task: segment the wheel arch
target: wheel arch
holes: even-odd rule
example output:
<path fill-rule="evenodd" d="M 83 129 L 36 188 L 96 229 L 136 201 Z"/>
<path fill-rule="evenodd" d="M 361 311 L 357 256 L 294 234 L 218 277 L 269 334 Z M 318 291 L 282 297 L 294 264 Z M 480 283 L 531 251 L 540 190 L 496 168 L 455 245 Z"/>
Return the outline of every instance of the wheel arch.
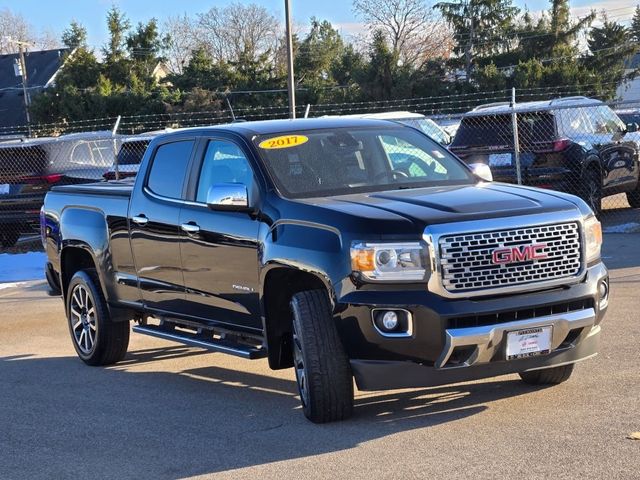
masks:
<path fill-rule="evenodd" d="M 335 294 L 328 278 L 320 274 L 289 266 L 273 266 L 265 272 L 262 283 L 262 294 L 261 298 L 265 339 L 267 343 L 269 367 L 275 370 L 287 368 L 293 366 L 293 360 L 291 348 L 292 314 L 290 307 L 291 298 L 296 293 L 308 290 L 323 290 L 327 292 L 331 304 L 335 306 Z"/>

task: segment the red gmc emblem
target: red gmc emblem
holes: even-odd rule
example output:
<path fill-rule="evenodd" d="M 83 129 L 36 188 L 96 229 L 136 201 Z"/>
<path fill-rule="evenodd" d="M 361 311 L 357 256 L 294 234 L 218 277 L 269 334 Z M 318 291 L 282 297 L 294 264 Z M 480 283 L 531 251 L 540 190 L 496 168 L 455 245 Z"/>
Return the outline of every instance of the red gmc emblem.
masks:
<path fill-rule="evenodd" d="M 549 256 L 541 250 L 547 247 L 547 244 L 540 243 L 530 245 L 498 248 L 492 252 L 492 261 L 496 264 L 505 264 L 535 260 L 545 259 Z"/>

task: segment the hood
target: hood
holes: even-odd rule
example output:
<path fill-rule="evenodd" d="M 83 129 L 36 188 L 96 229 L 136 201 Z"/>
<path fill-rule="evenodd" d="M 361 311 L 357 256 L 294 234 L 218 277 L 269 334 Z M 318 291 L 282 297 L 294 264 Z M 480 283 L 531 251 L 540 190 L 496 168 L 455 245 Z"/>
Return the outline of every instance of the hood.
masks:
<path fill-rule="evenodd" d="M 405 224 L 409 220 L 418 231 L 429 225 L 454 222 L 566 211 L 575 215 L 576 211 L 582 210 L 579 199 L 568 194 L 540 189 L 499 183 L 482 183 L 475 185 L 436 187 L 359 194 L 302 200 L 299 201 L 348 215 L 375 220 L 398 221 Z"/>

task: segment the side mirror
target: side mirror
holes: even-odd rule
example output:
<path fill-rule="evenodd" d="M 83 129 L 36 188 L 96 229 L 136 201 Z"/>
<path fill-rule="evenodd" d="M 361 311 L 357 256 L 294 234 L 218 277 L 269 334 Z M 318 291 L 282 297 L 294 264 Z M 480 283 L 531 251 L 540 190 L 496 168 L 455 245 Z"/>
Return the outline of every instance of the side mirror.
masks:
<path fill-rule="evenodd" d="M 637 123 L 633 122 L 626 124 L 626 132 L 629 133 L 637 132 L 639 129 L 639 127 Z"/>
<path fill-rule="evenodd" d="M 474 175 L 475 175 L 481 179 L 488 182 L 492 182 L 493 178 L 491 170 L 489 166 L 483 163 L 472 163 L 468 165 Z"/>
<path fill-rule="evenodd" d="M 222 183 L 213 185 L 208 189 L 206 204 L 211 210 L 226 211 L 250 211 L 248 191 L 245 185 L 237 183 Z"/>

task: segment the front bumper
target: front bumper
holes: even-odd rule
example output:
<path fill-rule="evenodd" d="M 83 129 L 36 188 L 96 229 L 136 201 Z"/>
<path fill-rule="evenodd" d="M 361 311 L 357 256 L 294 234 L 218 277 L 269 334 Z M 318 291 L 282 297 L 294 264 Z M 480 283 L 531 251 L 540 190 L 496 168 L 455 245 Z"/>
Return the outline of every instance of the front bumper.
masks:
<path fill-rule="evenodd" d="M 602 262 L 588 268 L 582 282 L 549 290 L 498 297 L 469 299 L 444 299 L 423 291 L 357 291 L 345 296 L 349 301 L 340 315 L 338 327 L 350 360 L 358 388 L 368 390 L 419 387 L 439 385 L 578 362 L 596 354 L 601 321 L 606 311 L 606 303 L 600 298 L 599 286 L 608 280 L 608 273 Z M 507 332 L 529 328 L 553 325 L 550 354 L 507 361 L 505 354 Z M 406 308 L 413 316 L 413 334 L 404 338 L 383 337 L 372 325 L 371 312 L 375 308 Z M 472 325 L 464 322 L 469 318 L 475 318 L 478 324 Z M 573 306 L 565 311 L 558 311 L 558 306 Z M 508 316 L 517 311 L 516 319 Z"/>

